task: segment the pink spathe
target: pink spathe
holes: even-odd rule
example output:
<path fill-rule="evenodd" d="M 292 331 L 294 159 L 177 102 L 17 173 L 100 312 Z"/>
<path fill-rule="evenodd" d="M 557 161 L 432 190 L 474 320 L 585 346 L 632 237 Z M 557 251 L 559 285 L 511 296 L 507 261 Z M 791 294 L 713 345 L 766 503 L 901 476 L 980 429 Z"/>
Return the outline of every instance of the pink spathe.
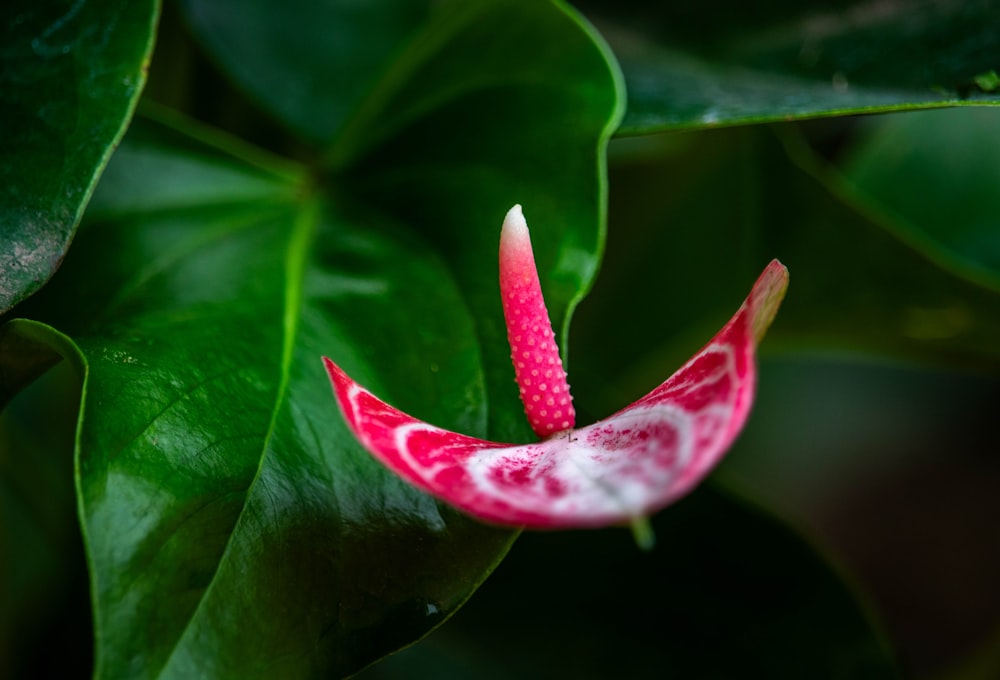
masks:
<path fill-rule="evenodd" d="M 675 373 L 647 395 L 607 419 L 573 430 L 568 388 L 542 298 L 527 231 L 519 205 L 507 214 L 501 238 L 500 262 L 501 289 L 517 379 L 528 417 L 541 442 L 519 445 L 492 442 L 438 428 L 392 408 L 356 383 L 331 360 L 323 358 L 338 402 L 348 426 L 362 445 L 387 467 L 416 486 L 471 515 L 492 523 L 539 528 L 591 527 L 631 522 L 657 511 L 691 490 L 725 454 L 747 419 L 756 385 L 755 348 L 773 319 L 788 284 L 787 270 L 776 259 L 766 267 L 740 308 L 716 336 Z M 556 418 L 555 405 L 569 408 Z M 548 400 L 565 394 L 566 404 Z M 540 402 L 554 410 L 541 414 Z"/>

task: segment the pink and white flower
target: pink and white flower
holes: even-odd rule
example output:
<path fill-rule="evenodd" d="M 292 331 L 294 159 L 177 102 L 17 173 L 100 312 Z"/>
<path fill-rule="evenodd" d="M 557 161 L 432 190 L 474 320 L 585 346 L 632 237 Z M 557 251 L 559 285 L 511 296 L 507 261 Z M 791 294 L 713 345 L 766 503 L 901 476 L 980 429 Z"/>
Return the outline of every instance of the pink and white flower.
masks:
<path fill-rule="evenodd" d="M 776 314 L 788 283 L 787 269 L 775 259 L 767 266 L 736 313 L 714 338 L 668 379 L 644 397 L 606 419 L 578 429 L 569 389 L 539 284 L 528 231 L 520 206 L 514 206 L 505 217 L 500 240 L 500 281 L 503 306 L 518 386 L 528 420 L 541 441 L 517 445 L 488 441 L 438 428 L 393 408 L 356 383 L 329 358 L 323 359 L 345 420 L 361 444 L 391 470 L 419 488 L 473 516 L 492 523 L 533 528 L 593 527 L 638 521 L 685 495 L 718 463 L 745 424 L 753 399 L 756 381 L 755 349 Z"/>

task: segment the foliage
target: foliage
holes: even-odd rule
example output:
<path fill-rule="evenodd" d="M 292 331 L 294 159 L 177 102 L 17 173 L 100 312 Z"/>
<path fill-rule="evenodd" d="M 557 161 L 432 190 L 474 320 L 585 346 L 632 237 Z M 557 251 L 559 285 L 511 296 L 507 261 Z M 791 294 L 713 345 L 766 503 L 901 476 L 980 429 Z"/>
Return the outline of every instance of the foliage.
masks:
<path fill-rule="evenodd" d="M 621 530 L 527 535 L 478 523 L 396 479 L 358 445 L 339 416 L 319 357 L 326 354 L 387 401 L 437 426 L 502 441 L 531 440 L 512 380 L 495 268 L 500 220 L 515 202 L 529 213 L 542 287 L 570 365 L 581 425 L 619 408 L 660 381 L 729 317 L 764 264 L 778 256 L 792 272 L 788 299 L 764 346 L 778 362 L 761 368 L 761 394 L 787 357 L 823 351 L 979 374 L 951 384 L 963 409 L 989 402 L 1000 359 L 1000 245 L 996 198 L 1000 46 L 995 2 L 753 4 L 511 0 L 308 1 L 154 0 L 12 1 L 0 10 L 0 406 L 0 673 L 112 677 L 336 677 L 349 675 L 420 639 L 451 617 L 495 569 L 482 595 L 425 641 L 367 671 L 371 677 L 556 675 L 562 669 L 583 677 L 671 670 L 681 677 L 894 677 L 900 656 L 917 674 L 952 662 L 991 675 L 997 655 L 969 656 L 999 622 L 989 613 L 937 657 L 920 658 L 881 597 L 866 578 L 843 575 L 853 560 L 824 525 L 758 480 L 781 477 L 785 464 L 753 470 L 794 423 L 795 394 L 759 411 L 778 439 L 749 432 L 710 487 L 656 515 L 657 550 L 640 553 Z M 955 498 L 996 481 L 996 461 L 972 457 Z M 820 407 L 818 415 L 849 433 L 861 422 Z M 798 534 L 802 524 L 830 542 L 821 552 Z M 849 114 L 957 107 L 856 120 Z M 994 583 L 969 601 L 998 602 Z M 790 455 L 818 466 L 807 445 Z M 997 555 L 976 553 L 977 564 L 997 566 Z M 997 512 L 986 500 L 969 517 Z"/>

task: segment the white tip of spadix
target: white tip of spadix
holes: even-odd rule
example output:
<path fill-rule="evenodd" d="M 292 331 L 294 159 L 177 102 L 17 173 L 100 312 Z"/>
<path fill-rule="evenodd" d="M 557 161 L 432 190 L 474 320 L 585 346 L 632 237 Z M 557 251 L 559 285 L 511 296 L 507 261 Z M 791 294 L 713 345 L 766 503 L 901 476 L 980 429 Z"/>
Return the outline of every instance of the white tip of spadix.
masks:
<path fill-rule="evenodd" d="M 504 219 L 502 230 L 502 234 L 508 234 L 511 236 L 521 236 L 527 233 L 528 228 L 520 204 L 515 204 L 507 213 Z"/>

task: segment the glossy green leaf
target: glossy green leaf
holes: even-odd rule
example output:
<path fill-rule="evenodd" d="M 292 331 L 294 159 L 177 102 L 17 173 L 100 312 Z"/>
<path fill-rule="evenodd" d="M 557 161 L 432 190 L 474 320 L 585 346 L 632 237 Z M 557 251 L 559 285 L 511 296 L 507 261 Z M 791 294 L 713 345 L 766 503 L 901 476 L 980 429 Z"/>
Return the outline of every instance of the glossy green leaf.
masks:
<path fill-rule="evenodd" d="M 907 237 L 920 244 L 931 254 L 966 274 L 1000 290 L 1000 175 L 1000 111 L 991 109 L 964 109 L 952 111 L 931 111 L 879 117 L 865 121 L 862 140 L 844 162 L 845 177 L 869 200 L 873 201 L 905 231 Z"/>
<path fill-rule="evenodd" d="M 498 220 L 514 203 L 522 203 L 535 233 L 535 251 L 557 332 L 566 333 L 571 311 L 593 279 L 603 241 L 605 205 L 604 142 L 620 121 L 623 94 L 616 64 L 592 29 L 563 3 L 516 0 L 483 0 L 475 3 L 445 2 L 428 16 L 369 85 L 367 95 L 333 141 L 328 158 L 337 186 L 386 211 L 438 243 L 472 309 L 492 310 L 476 328 L 486 346 L 501 346 L 505 342 L 496 279 L 482 276 L 482 263 L 495 261 Z M 485 355 L 487 387 L 492 403 L 504 406 L 490 411 L 490 435 L 510 442 L 531 436 L 521 418 L 504 419 L 502 414 L 515 413 L 516 396 L 507 389 L 514 376 L 506 354 Z M 313 63 L 326 64 L 332 59 L 327 42 L 310 43 Z M 254 70 L 252 89 L 273 95 L 265 71 Z M 307 34 L 322 15 L 295 15 L 296 26 Z M 294 83 L 306 76 L 286 63 L 277 77 Z M 260 12 L 284 12 L 284 3 L 260 5 Z M 233 58 L 251 64 L 256 57 L 237 50 Z"/>
<path fill-rule="evenodd" d="M 506 347 L 506 332 L 500 308 L 498 278 L 483 275 L 483 262 L 496 263 L 499 219 L 514 203 L 521 203 L 532 230 L 532 240 L 544 294 L 563 351 L 573 308 L 593 281 L 603 245 L 606 204 L 605 142 L 621 118 L 619 73 L 608 55 L 595 47 L 586 24 L 563 6 L 513 0 L 491 0 L 477 3 L 453 3 L 454 12 L 433 23 L 411 45 L 332 150 L 331 161 L 352 193 L 384 208 L 439 246 L 471 308 L 485 314 L 477 330 L 485 347 Z M 490 411 L 490 437 L 502 441 L 527 441 L 532 438 L 510 385 L 514 377 L 507 350 L 484 355 L 488 394 L 496 408 Z M 506 413 L 518 413 L 516 419 L 502 418 Z M 474 54 L 476 69 L 467 68 Z M 518 19 L 527 12 L 530 22 Z"/>
<path fill-rule="evenodd" d="M 578 4 L 601 28 L 621 61 L 629 91 L 628 111 L 619 133 L 638 134 L 655 130 L 701 127 L 938 106 L 1000 103 L 993 77 L 1000 60 L 1000 6 L 991 0 L 951 3 L 911 0 L 889 3 L 837 0 L 805 4 L 788 0 L 764 5 L 723 0 L 698 3 L 654 3 L 634 1 L 581 0 Z"/>
<path fill-rule="evenodd" d="M 98 177 L 127 124 L 143 84 L 159 6 L 156 0 L 133 2 L 110 0 L 68 2 L 9 0 L 0 11 L 0 151 L 0 314 L 41 287 L 60 264 Z"/>
<path fill-rule="evenodd" d="M 309 0 L 184 0 L 181 4 L 190 25 L 208 51 L 241 87 L 266 109 L 303 138 L 326 145 L 356 109 L 384 70 L 390 67 L 399 49 L 428 17 L 434 4 L 428 0 L 334 0 L 326 3 Z"/>
<path fill-rule="evenodd" d="M 651 553 L 638 550 L 625 531 L 525 534 L 471 603 L 428 639 L 360 675 L 359 680 L 434 678 L 665 677 L 692 678 L 893 678 L 899 675 L 875 628 L 838 576 L 803 539 L 759 509 L 704 487 L 652 520 L 658 545 Z"/>
<path fill-rule="evenodd" d="M 218 201 L 142 208 L 126 196 L 123 211 L 85 224 L 61 273 L 29 306 L 72 334 L 86 375 L 79 433 L 79 490 L 94 590 L 98 677 L 145 676 L 188 677 L 193 673 L 306 677 L 325 672 L 348 673 L 418 636 L 456 609 L 505 551 L 512 534 L 480 526 L 407 487 L 363 452 L 337 416 L 319 356 L 336 352 L 376 386 L 388 375 L 408 374 L 402 401 L 418 402 L 427 416 L 470 431 L 484 428 L 479 352 L 468 316 L 446 271 L 424 245 L 384 222 L 328 208 L 314 198 L 223 201 L 236 182 L 222 185 Z M 107 171 L 109 191 L 134 172 L 135 158 L 156 177 L 158 148 L 143 148 L 155 132 L 147 127 Z M 12 321 L 7 334 L 45 337 L 37 323 Z M 164 160 L 172 183 L 185 181 L 175 170 L 197 161 L 190 156 Z M 286 176 L 276 175 L 270 195 L 290 194 Z M 98 257 L 103 263 L 102 276 L 94 277 L 89 266 Z M 188 173 L 188 181 L 200 183 L 205 171 Z"/>
<path fill-rule="evenodd" d="M 95 600 L 98 677 L 217 675 L 307 677 L 348 674 L 423 635 L 457 609 L 504 554 L 515 534 L 470 521 L 396 479 L 360 448 L 339 417 L 319 357 L 329 355 L 387 400 L 433 423 L 484 437 L 498 424 L 517 433 L 527 430 L 512 381 L 491 368 L 509 362 L 497 292 L 487 304 L 477 304 L 497 287 L 496 252 L 502 215 L 514 200 L 568 214 L 537 241 L 561 278 L 550 302 L 561 321 L 592 275 L 602 234 L 604 191 L 603 149 L 619 110 L 617 82 L 604 54 L 570 12 L 557 5 L 509 1 L 440 14 L 425 36 L 443 56 L 425 50 L 427 64 L 459 61 L 488 79 L 466 91 L 457 71 L 420 75 L 454 96 L 427 105 L 388 138 L 376 137 L 383 123 L 354 130 L 366 148 L 319 178 L 205 133 L 151 123 L 135 125 L 107 171 L 64 269 L 22 312 L 60 330 L 21 320 L 8 324 L 1 354 L 23 368 L 45 340 L 86 372 L 78 445 L 79 491 Z M 390 147 L 394 172 L 420 176 L 428 159 L 407 136 L 456 124 L 458 114 L 471 116 L 488 145 L 475 145 L 471 130 L 435 141 L 451 161 L 423 191 L 440 209 L 420 220 L 395 209 L 408 195 L 385 175 Z M 541 29 L 559 37 L 568 59 L 547 63 L 529 49 L 507 50 L 516 36 Z M 578 244 L 575 261 L 552 263 L 564 243 Z M 380 96 L 406 102 L 392 91 L 409 83 L 388 79 Z M 493 94 L 507 98 L 501 112 L 493 104 Z M 484 204 L 459 217 L 475 198 Z M 499 20 L 508 31 L 489 30 Z"/>
<path fill-rule="evenodd" d="M 734 308 L 757 269 L 776 256 L 790 269 L 789 293 L 761 351 L 772 352 L 788 350 L 851 351 L 984 370 L 1000 369 L 1000 295 L 948 268 L 906 239 L 892 219 L 851 191 L 832 168 L 824 166 L 789 127 L 784 129 L 787 147 L 770 131 L 755 129 L 720 130 L 651 140 L 663 146 L 624 159 L 612 168 L 611 238 L 598 287 L 583 305 L 574 326 L 577 397 L 596 412 L 642 394 L 699 347 Z M 619 392 L 607 391 L 607 375 L 619 376 Z M 620 321 L 614 334 L 601 330 L 610 317 Z M 657 300 L 657 314 L 647 313 L 650 299 Z"/>

